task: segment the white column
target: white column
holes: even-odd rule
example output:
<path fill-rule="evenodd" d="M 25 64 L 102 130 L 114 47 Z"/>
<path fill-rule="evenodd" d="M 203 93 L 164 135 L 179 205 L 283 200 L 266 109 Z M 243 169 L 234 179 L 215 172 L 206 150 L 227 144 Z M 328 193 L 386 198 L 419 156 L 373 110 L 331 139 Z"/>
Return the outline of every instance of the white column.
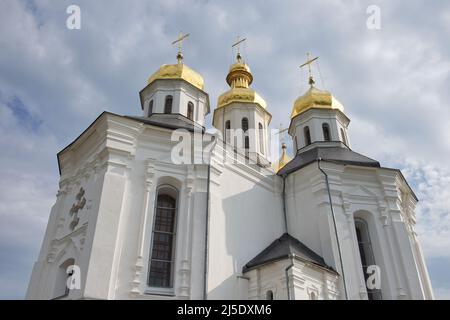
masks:
<path fill-rule="evenodd" d="M 185 213 L 184 226 L 183 248 L 183 252 L 180 271 L 181 277 L 181 281 L 179 297 L 188 299 L 190 296 L 190 279 L 191 265 L 190 261 L 192 242 L 191 236 L 192 230 L 192 195 L 193 183 L 194 179 L 191 175 L 191 170 L 187 170 L 190 171 L 186 180 L 186 186 L 184 191 L 185 195 L 185 202 L 184 206 L 186 209 Z"/>
<path fill-rule="evenodd" d="M 347 219 L 347 225 L 350 237 L 351 237 L 350 242 L 352 251 L 352 255 L 354 264 L 354 274 L 357 278 L 349 282 L 356 282 L 359 284 L 358 289 L 359 296 L 361 300 L 367 300 L 368 298 L 367 290 L 364 276 L 362 272 L 362 266 L 360 258 L 358 243 L 355 230 L 355 225 L 353 213 L 351 209 L 351 204 L 346 195 L 342 195 L 343 209 Z M 349 296 L 348 298 L 353 299 L 351 292 L 348 292 Z"/>
<path fill-rule="evenodd" d="M 431 283 L 425 263 L 423 253 L 420 246 L 419 242 L 417 240 L 417 236 L 414 230 L 412 230 L 412 236 L 411 234 L 414 250 L 415 256 L 420 272 L 425 299 L 433 300 L 434 299 L 434 295 L 432 289 Z"/>
<path fill-rule="evenodd" d="M 390 264 L 391 268 L 395 271 L 395 282 L 396 290 L 395 295 L 395 299 L 403 299 L 407 296 L 401 283 L 401 276 L 399 268 L 398 263 L 395 263 L 396 256 L 394 250 L 392 246 L 395 242 L 392 236 L 392 229 L 388 219 L 387 210 L 386 206 L 380 206 L 379 204 L 379 209 L 381 213 L 381 219 L 383 223 L 383 229 L 385 233 L 386 245 L 388 249 L 389 256 L 391 261 L 386 261 L 386 264 Z M 382 240 L 384 239 L 379 239 Z"/>
<path fill-rule="evenodd" d="M 126 183 L 126 176 L 106 171 L 104 178 L 100 201 L 95 228 L 95 233 L 92 229 L 93 235 L 92 246 L 86 278 L 85 297 L 96 299 L 108 299 L 110 288 L 113 282 L 112 275 L 115 254 L 117 254 L 116 250 L 119 222 L 121 215 L 123 201 Z"/>
<path fill-rule="evenodd" d="M 146 254 L 144 251 L 145 247 L 146 234 L 149 234 L 147 228 L 149 214 L 150 210 L 154 207 L 154 197 L 151 196 L 155 194 L 156 186 L 153 181 L 154 175 L 154 159 L 147 159 L 144 164 L 145 175 L 144 190 L 144 197 L 142 209 L 141 214 L 139 234 L 138 243 L 138 248 L 137 257 L 135 265 L 135 275 L 132 281 L 131 286 L 131 294 L 137 295 L 142 293 L 142 288 L 141 284 L 143 280 L 145 284 L 145 280 L 141 279 L 142 277 L 142 272 L 144 265 L 147 261 L 143 261 Z"/>

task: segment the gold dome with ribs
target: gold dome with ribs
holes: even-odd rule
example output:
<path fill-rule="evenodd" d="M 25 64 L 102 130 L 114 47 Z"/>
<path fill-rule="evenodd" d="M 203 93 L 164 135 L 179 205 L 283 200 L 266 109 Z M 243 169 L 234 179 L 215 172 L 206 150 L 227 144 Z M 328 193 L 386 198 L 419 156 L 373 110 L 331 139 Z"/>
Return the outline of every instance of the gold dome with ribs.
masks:
<path fill-rule="evenodd" d="M 276 172 L 277 172 L 282 169 L 285 165 L 291 161 L 292 159 L 287 153 L 286 151 L 287 147 L 285 143 L 282 143 L 282 154 L 279 160 L 275 163 L 273 167 L 275 171 Z"/>
<path fill-rule="evenodd" d="M 191 84 L 195 87 L 201 90 L 204 90 L 204 80 L 202 76 L 198 73 L 181 62 L 176 64 L 162 65 L 155 73 L 148 78 L 148 84 L 150 84 L 157 80 L 164 79 L 180 79 L 185 81 Z"/>
<path fill-rule="evenodd" d="M 239 53 L 237 56 L 237 62 L 232 65 L 229 70 L 226 80 L 231 89 L 219 96 L 218 100 L 217 109 L 236 102 L 241 103 L 252 103 L 260 105 L 262 108 L 266 109 L 266 103 L 264 99 L 254 90 L 249 87 L 253 80 L 253 76 L 250 69 L 243 61 Z"/>
<path fill-rule="evenodd" d="M 311 85 L 310 89 L 303 95 L 298 98 L 295 102 L 292 110 L 291 119 L 304 112 L 310 109 L 337 109 L 344 113 L 344 108 L 342 104 L 329 92 L 324 90 L 320 90 Z"/>

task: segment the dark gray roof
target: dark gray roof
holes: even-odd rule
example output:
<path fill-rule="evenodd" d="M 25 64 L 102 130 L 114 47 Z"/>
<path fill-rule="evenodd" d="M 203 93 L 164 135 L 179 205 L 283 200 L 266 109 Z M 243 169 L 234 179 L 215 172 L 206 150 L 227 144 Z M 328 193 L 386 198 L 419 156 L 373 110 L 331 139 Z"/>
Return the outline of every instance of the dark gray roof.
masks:
<path fill-rule="evenodd" d="M 326 264 L 323 258 L 310 249 L 304 244 L 287 233 L 286 233 L 277 239 L 243 267 L 243 271 L 244 273 L 252 269 L 267 263 L 285 259 L 292 255 L 301 260 L 307 261 L 335 272 L 333 269 Z"/>
<path fill-rule="evenodd" d="M 175 114 L 153 113 L 149 117 L 137 116 L 124 116 L 127 118 L 139 121 L 151 125 L 153 125 L 170 129 L 177 129 L 182 128 L 191 131 L 198 130 L 203 133 L 205 128 L 198 124 L 194 121 L 180 114 Z"/>
<path fill-rule="evenodd" d="M 299 153 L 287 164 L 278 172 L 278 175 L 287 175 L 304 167 L 307 165 L 320 159 L 324 161 L 361 166 L 374 167 L 380 167 L 380 163 L 377 161 L 355 152 L 347 148 L 339 147 L 322 147 L 318 146 L 318 147 Z"/>

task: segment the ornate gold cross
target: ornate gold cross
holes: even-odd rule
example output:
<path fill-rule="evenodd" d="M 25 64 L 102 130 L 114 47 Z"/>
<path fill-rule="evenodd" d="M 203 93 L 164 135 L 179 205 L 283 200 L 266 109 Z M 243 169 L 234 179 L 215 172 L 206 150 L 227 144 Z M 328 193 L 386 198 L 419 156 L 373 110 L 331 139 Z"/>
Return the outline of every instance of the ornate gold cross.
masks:
<path fill-rule="evenodd" d="M 319 57 L 316 57 L 312 59 L 310 57 L 310 53 L 307 53 L 307 61 L 301 65 L 300 64 L 300 68 L 302 68 L 306 66 L 308 66 L 309 78 L 309 83 L 312 87 L 315 83 L 315 82 L 313 78 L 312 73 L 311 66 L 312 62 L 316 61 Z"/>
<path fill-rule="evenodd" d="M 232 48 L 236 47 L 237 49 L 237 59 L 240 63 L 241 61 L 240 48 L 240 44 L 244 42 L 245 40 L 246 42 L 246 38 L 240 39 L 240 36 L 237 37 L 237 42 L 235 42 L 232 46 Z"/>
<path fill-rule="evenodd" d="M 188 33 L 183 35 L 182 31 L 181 30 L 178 36 L 177 40 L 173 41 L 172 44 L 173 45 L 178 44 L 178 52 L 177 57 L 178 63 L 182 63 L 181 62 L 183 58 L 182 51 L 182 44 L 183 40 L 187 38 L 190 34 Z"/>

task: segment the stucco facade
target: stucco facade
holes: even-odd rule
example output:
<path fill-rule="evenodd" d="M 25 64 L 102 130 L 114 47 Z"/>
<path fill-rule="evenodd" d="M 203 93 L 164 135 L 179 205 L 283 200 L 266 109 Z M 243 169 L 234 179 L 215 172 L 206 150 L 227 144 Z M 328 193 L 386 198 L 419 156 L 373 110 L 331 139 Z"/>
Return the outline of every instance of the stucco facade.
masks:
<path fill-rule="evenodd" d="M 213 122 L 221 134 L 214 137 L 204 131 L 205 117 L 209 112 L 209 99 L 206 92 L 189 82 L 189 78 L 168 74 L 155 74 L 150 82 L 140 93 L 143 117 L 130 117 L 104 112 L 71 144 L 58 154 L 61 178 L 38 260 L 34 266 L 27 294 L 28 299 L 365 299 L 376 297 L 384 299 L 432 299 L 433 295 L 424 259 L 414 230 L 416 197 L 399 170 L 384 168 L 376 161 L 351 151 L 347 133 L 348 120 L 339 104 L 337 108 L 327 93 L 315 89 L 307 104 L 297 99 L 289 132 L 293 139 L 295 158 L 277 172 L 270 165 L 268 126 L 271 118 L 261 97 L 248 88 L 253 79 L 249 69 L 238 57 L 238 62 L 231 67 L 227 79 L 231 88 L 226 94 L 227 102 L 216 109 Z M 229 129 L 238 129 L 245 117 L 249 129 L 263 129 L 251 139 L 256 142 L 243 151 L 231 148 L 224 134 L 226 120 L 231 120 Z M 157 258 L 159 249 L 157 225 L 169 209 L 174 212 L 170 228 L 170 258 Z M 177 128 L 198 144 L 201 150 L 187 151 L 187 158 L 197 160 L 189 163 L 174 163 L 174 152 L 180 141 L 172 137 Z M 367 291 L 367 264 L 376 265 L 380 284 L 375 293 Z M 162 286 L 151 285 L 155 272 L 150 269 L 158 264 L 168 266 L 163 271 L 170 274 Z M 67 290 L 67 267 L 75 264 L 80 286 Z M 173 199 L 173 207 L 160 207 L 160 194 Z M 366 227 L 363 239 L 358 224 Z M 369 262 L 364 258 L 370 248 Z M 321 95 L 318 103 L 314 94 Z M 167 108 L 169 94 L 171 106 Z"/>

